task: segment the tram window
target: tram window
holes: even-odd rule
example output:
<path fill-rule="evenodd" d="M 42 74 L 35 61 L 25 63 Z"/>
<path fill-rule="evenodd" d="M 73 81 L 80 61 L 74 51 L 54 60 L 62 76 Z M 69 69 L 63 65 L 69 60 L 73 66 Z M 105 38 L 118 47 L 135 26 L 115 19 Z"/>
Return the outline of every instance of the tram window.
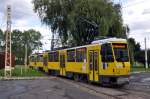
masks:
<path fill-rule="evenodd" d="M 75 62 L 75 50 L 68 50 L 67 53 L 67 61 L 70 62 Z"/>
<path fill-rule="evenodd" d="M 44 66 L 47 66 L 48 62 L 47 64 L 47 56 L 43 57 L 43 62 Z"/>
<path fill-rule="evenodd" d="M 115 57 L 118 62 L 125 62 L 129 61 L 128 53 L 127 44 L 113 44 L 114 51 Z"/>
<path fill-rule="evenodd" d="M 35 61 L 34 56 L 31 56 L 30 60 L 33 62 Z"/>
<path fill-rule="evenodd" d="M 38 56 L 40 57 L 39 60 L 41 63 L 43 60 L 43 55 Z"/>
<path fill-rule="evenodd" d="M 80 49 L 76 49 L 76 61 L 79 62 L 84 62 L 84 61 L 86 58 L 86 48 L 78 48 Z"/>
<path fill-rule="evenodd" d="M 103 62 L 113 62 L 114 61 L 114 57 L 113 56 L 111 44 L 106 44 L 102 45 L 101 51 L 102 61 Z"/>
<path fill-rule="evenodd" d="M 49 55 L 49 61 L 52 62 L 53 62 L 53 53 L 49 53 L 48 57 Z"/>
<path fill-rule="evenodd" d="M 42 62 L 43 60 L 43 55 L 38 55 L 37 60 L 38 62 Z"/>
<path fill-rule="evenodd" d="M 38 62 L 36 61 L 38 60 L 36 56 L 34 58 L 34 62 Z"/>
<path fill-rule="evenodd" d="M 41 59 L 39 58 L 41 57 L 37 56 L 37 62 Z"/>
<path fill-rule="evenodd" d="M 58 62 L 59 58 L 59 53 L 57 52 L 55 52 L 53 53 L 54 57 L 53 55 L 54 58 L 54 62 Z"/>

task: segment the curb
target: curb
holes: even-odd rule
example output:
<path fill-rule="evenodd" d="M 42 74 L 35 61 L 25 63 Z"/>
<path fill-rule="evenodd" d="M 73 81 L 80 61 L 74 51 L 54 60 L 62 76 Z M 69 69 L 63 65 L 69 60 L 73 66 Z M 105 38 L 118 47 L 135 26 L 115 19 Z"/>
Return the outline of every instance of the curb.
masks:
<path fill-rule="evenodd" d="M 53 79 L 57 77 L 0 77 L 0 81 L 14 80 L 34 80 L 47 79 Z"/>

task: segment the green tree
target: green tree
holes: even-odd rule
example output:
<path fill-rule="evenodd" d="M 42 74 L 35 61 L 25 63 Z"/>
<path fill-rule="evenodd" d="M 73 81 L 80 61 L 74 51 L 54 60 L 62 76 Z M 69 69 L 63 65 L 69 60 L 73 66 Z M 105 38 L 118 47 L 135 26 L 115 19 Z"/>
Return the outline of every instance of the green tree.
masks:
<path fill-rule="evenodd" d="M 135 61 L 140 63 L 145 64 L 145 52 L 146 51 L 143 50 L 135 52 L 134 59 L 135 57 Z"/>
<path fill-rule="evenodd" d="M 59 34 L 59 38 L 60 38 L 63 45 L 65 45 L 66 42 L 68 38 L 68 13 L 71 11 L 73 3 L 73 0 L 33 0 L 34 7 L 35 13 L 36 11 L 39 15 L 43 23 L 47 25 L 51 28 L 53 34 L 59 33 L 57 34 Z"/>
<path fill-rule="evenodd" d="M 3 31 L 0 29 L 0 51 L 4 50 L 4 40 L 5 40 Z"/>
<path fill-rule="evenodd" d="M 23 46 L 27 45 L 29 54 L 31 54 L 33 50 L 38 49 L 41 47 L 42 47 L 42 45 L 41 41 L 40 41 L 42 37 L 41 33 L 32 29 L 29 30 L 25 31 L 24 30 L 22 37 L 22 43 L 25 45 Z"/>
<path fill-rule="evenodd" d="M 17 30 L 13 30 L 12 33 L 12 52 L 16 57 L 16 62 L 17 64 L 21 64 L 23 62 L 24 52 L 23 44 L 21 43 L 22 41 L 22 35 L 23 33 L 21 31 Z"/>
<path fill-rule="evenodd" d="M 148 65 L 150 68 L 150 48 L 148 51 Z"/>
<path fill-rule="evenodd" d="M 3 31 L 0 29 L 0 40 L 3 41 L 4 39 Z"/>
<path fill-rule="evenodd" d="M 132 65 L 133 65 L 135 61 L 136 61 L 140 62 L 144 60 L 138 60 L 141 59 L 142 55 L 141 57 L 142 52 L 141 51 L 140 45 L 141 44 L 137 43 L 136 42 L 133 38 L 129 38 L 128 40 L 129 46 L 130 60 Z"/>
<path fill-rule="evenodd" d="M 145 65 L 145 50 L 141 50 L 136 52 L 134 58 L 135 56 L 135 61 L 136 61 Z M 147 59 L 148 62 L 149 67 L 150 65 L 150 50 L 147 51 L 148 61 Z"/>
<path fill-rule="evenodd" d="M 41 41 L 40 41 L 42 37 L 40 32 L 36 31 L 32 29 L 22 32 L 22 31 L 15 29 L 17 30 L 13 30 L 12 33 L 12 52 L 16 57 L 16 63 L 18 64 L 22 64 L 24 63 L 25 53 L 25 47 L 27 44 L 27 48 L 28 56 L 33 52 L 31 51 L 33 51 L 40 48 L 42 45 Z M 0 32 L 0 42 L 1 40 L 0 47 L 1 51 L 5 51 L 5 43 L 4 45 L 5 39 L 5 35 L 1 29 Z"/>
<path fill-rule="evenodd" d="M 17 61 L 16 59 L 17 63 L 18 64 L 22 64 L 24 63 L 25 53 L 25 47 L 27 44 L 28 57 L 32 52 L 32 51 L 39 48 L 39 46 L 40 48 L 42 44 L 40 40 L 42 36 L 41 36 L 40 32 L 36 31 L 32 29 L 22 32 L 18 30 L 13 30 L 12 33 L 12 50 L 13 54 L 15 54 Z"/>
<path fill-rule="evenodd" d="M 119 4 L 115 4 L 113 3 L 109 0 L 33 0 L 34 7 L 34 11 L 40 16 L 42 22 L 50 27 L 53 33 L 54 34 L 58 33 L 58 36 L 61 40 L 63 46 L 66 45 L 83 45 L 89 43 L 96 37 L 101 36 L 121 37 L 126 38 L 125 29 L 123 26 L 121 7 Z"/>

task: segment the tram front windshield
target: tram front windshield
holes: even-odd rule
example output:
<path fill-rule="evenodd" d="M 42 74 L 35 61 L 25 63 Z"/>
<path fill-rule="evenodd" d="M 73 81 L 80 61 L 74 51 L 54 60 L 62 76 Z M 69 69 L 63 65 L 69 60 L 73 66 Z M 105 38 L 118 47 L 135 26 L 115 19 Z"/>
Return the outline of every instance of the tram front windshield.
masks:
<path fill-rule="evenodd" d="M 125 62 L 129 61 L 128 53 L 127 44 L 120 44 L 116 43 L 118 44 L 113 44 L 113 47 L 116 61 L 121 62 Z"/>

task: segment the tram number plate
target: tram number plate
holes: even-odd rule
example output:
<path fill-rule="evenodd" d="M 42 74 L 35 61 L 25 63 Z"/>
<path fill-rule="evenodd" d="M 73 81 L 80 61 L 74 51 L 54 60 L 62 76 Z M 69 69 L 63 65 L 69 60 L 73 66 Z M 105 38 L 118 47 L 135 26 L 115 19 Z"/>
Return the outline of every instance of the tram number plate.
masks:
<path fill-rule="evenodd" d="M 123 66 L 119 65 L 118 64 L 117 68 L 123 68 Z"/>

